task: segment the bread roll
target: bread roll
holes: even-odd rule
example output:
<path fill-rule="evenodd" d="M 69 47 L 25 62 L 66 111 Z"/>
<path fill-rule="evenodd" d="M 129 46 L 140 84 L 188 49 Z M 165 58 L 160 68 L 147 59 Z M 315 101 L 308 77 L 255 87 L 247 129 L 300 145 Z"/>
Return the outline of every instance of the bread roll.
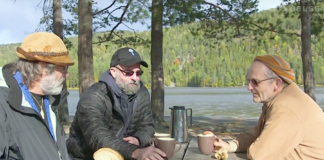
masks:
<path fill-rule="evenodd" d="M 93 156 L 94 160 L 124 160 L 123 156 L 121 154 L 114 150 L 110 148 L 102 148 L 98 150 L 93 154 Z"/>
<path fill-rule="evenodd" d="M 228 159 L 228 151 L 224 148 L 219 149 L 217 152 L 216 150 L 215 157 L 216 159 L 220 160 L 224 160 Z"/>

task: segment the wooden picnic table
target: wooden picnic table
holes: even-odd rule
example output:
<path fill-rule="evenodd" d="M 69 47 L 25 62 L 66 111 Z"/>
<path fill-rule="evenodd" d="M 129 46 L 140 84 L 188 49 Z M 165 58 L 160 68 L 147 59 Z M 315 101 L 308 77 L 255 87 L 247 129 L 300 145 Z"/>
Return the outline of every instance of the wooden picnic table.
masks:
<path fill-rule="evenodd" d="M 189 143 L 182 143 L 181 145 L 181 149 L 177 152 L 175 154 L 170 160 L 216 160 L 215 156 L 214 158 L 214 153 L 212 153 L 209 155 L 205 155 L 201 153 L 200 152 L 198 147 L 197 138 L 192 136 L 188 142 Z M 226 160 L 247 160 L 246 153 L 229 153 L 229 158 Z M 178 146 L 178 144 L 176 147 L 177 150 Z"/>

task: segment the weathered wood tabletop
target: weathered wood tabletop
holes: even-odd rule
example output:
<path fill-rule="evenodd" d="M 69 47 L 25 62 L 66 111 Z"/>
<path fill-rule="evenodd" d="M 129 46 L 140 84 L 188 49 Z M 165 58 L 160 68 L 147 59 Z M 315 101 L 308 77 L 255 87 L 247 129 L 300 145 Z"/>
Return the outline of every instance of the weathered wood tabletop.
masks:
<path fill-rule="evenodd" d="M 209 155 L 205 155 L 201 153 L 200 152 L 198 147 L 197 138 L 195 137 L 191 137 L 190 141 L 187 143 L 182 143 L 181 145 L 181 149 L 177 152 L 175 154 L 170 160 L 210 160 L 216 160 L 215 156 L 214 158 L 214 153 L 212 153 Z M 247 160 L 246 153 L 229 153 L 229 157 L 228 160 Z M 177 150 L 178 146 L 178 144 L 176 147 Z"/>

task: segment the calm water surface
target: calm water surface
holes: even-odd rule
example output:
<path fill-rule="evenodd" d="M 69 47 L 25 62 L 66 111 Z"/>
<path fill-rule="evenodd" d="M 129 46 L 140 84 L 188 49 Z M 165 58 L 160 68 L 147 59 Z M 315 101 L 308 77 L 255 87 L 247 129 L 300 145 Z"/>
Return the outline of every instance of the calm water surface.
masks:
<path fill-rule="evenodd" d="M 254 103 L 252 100 L 252 94 L 244 87 L 222 88 L 192 88 L 188 87 L 182 88 L 175 87 L 173 88 L 165 88 L 165 116 L 170 115 L 170 111 L 169 107 L 176 106 L 184 106 L 187 108 L 192 108 L 193 112 L 193 116 L 208 116 L 216 118 L 228 118 L 251 119 L 257 119 L 260 115 L 262 104 L 258 103 Z M 69 109 L 69 115 L 74 116 L 78 100 L 79 100 L 78 91 L 71 91 L 68 99 Z M 324 110 L 324 87 L 316 87 L 316 96 L 317 102 Z"/>

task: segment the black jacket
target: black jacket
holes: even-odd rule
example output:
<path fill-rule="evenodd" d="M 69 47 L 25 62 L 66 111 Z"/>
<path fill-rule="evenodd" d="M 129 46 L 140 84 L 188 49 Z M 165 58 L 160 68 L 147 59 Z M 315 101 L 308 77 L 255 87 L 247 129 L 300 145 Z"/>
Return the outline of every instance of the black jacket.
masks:
<path fill-rule="evenodd" d="M 126 114 L 122 112 L 122 108 L 120 103 L 120 97 L 116 96 L 112 84 L 106 81 L 102 82 L 102 81 L 94 84 L 84 92 L 81 96 L 73 122 L 70 129 L 70 135 L 67 141 L 68 152 L 75 158 L 84 159 L 88 160 L 92 158 L 93 153 L 99 149 L 105 147 L 110 147 L 117 151 L 126 159 L 131 159 L 132 152 L 139 147 L 146 147 L 149 143 L 149 139 L 153 137 L 154 133 L 154 125 L 151 108 L 150 96 L 148 91 L 141 82 L 141 87 L 137 94 L 136 99 L 135 97 L 132 112 L 132 117 L 128 117 L 129 124 L 127 128 L 125 128 L 125 119 L 122 117 Z M 122 137 L 126 137 L 131 136 L 138 138 L 140 143 L 140 146 L 133 145 L 122 140 Z"/>
<path fill-rule="evenodd" d="M 23 97 L 21 90 L 8 67 L 10 66 L 5 66 L 0 69 L 0 159 L 29 160 L 59 160 L 59 152 L 62 156 L 62 160 L 67 160 L 71 158 L 68 155 L 65 143 L 65 134 L 62 126 L 54 113 L 51 109 L 50 116 L 52 121 L 53 127 L 56 132 L 56 142 L 52 137 L 46 125 L 40 115 L 33 110 L 31 106 Z"/>

